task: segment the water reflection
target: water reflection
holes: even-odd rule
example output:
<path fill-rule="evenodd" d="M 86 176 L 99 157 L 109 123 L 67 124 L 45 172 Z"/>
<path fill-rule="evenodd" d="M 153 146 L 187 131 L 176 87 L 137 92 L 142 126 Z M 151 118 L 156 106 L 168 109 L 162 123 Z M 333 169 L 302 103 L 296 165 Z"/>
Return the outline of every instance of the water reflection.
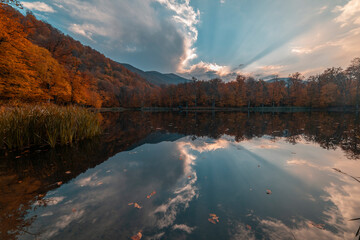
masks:
<path fill-rule="evenodd" d="M 31 150 L 22 154 L 18 152 L 10 153 L 1 159 L 0 183 L 1 187 L 0 212 L 0 223 L 1 239 L 61 239 L 128 239 L 141 230 L 145 239 L 263 239 L 352 239 L 358 226 L 356 222 L 347 220 L 355 217 L 360 206 L 360 194 L 359 183 L 349 176 L 357 178 L 360 174 L 359 161 L 359 121 L 356 115 L 317 113 L 269 114 L 218 113 L 154 113 L 126 112 L 103 114 L 105 133 L 101 138 L 81 143 L 73 148 L 65 147 L 52 150 L 45 148 Z M 219 224 L 213 225 L 208 220 L 210 212 L 219 216 Z M 139 204 L 141 210 L 127 204 L 134 202 Z M 150 198 L 146 198 L 153 190 L 157 193 Z M 339 169 L 348 175 L 337 172 L 334 168 Z M 266 195 L 267 188 L 273 193 Z"/>

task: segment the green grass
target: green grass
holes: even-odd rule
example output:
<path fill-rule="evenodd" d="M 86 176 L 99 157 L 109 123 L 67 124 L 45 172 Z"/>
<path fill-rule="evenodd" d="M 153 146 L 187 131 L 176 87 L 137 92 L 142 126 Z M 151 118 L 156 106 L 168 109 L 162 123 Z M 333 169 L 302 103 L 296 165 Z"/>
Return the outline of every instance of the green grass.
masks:
<path fill-rule="evenodd" d="M 51 146 L 71 144 L 77 141 L 93 137 L 101 133 L 100 122 L 98 116 L 94 113 L 84 108 L 72 106 L 65 106 L 47 105 L 31 106 L 27 106 L 4 107 L 0 108 L 0 149 L 19 149 L 30 146 L 37 145 L 49 145 Z"/>

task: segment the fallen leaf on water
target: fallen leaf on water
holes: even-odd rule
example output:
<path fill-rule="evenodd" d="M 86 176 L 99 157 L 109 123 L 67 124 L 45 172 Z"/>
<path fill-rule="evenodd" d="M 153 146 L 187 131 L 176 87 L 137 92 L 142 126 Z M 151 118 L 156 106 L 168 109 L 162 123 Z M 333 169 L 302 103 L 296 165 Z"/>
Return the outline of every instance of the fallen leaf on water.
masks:
<path fill-rule="evenodd" d="M 148 200 L 149 199 L 154 195 L 156 194 L 156 191 L 154 191 L 149 195 L 147 195 Z"/>
<path fill-rule="evenodd" d="M 22 183 L 24 181 L 19 180 L 21 181 L 18 181 L 18 183 Z"/>
<path fill-rule="evenodd" d="M 272 194 L 272 191 L 268 189 L 266 190 L 266 194 Z"/>
<path fill-rule="evenodd" d="M 22 156 L 16 156 L 15 158 L 17 159 L 21 157 Z"/>
<path fill-rule="evenodd" d="M 314 227 L 319 229 L 324 230 L 324 224 L 315 224 L 314 222 L 310 221 L 308 222 L 307 223 L 309 227 Z"/>
<path fill-rule="evenodd" d="M 78 211 L 74 208 L 72 208 L 72 212 L 75 212 Z"/>
<path fill-rule="evenodd" d="M 70 171 L 66 171 L 65 174 L 70 174 L 72 172 Z"/>
<path fill-rule="evenodd" d="M 64 182 L 60 181 L 58 182 L 57 183 L 58 187 L 59 186 L 63 184 L 63 183 Z"/>
<path fill-rule="evenodd" d="M 209 214 L 210 218 L 208 218 L 208 221 L 214 224 L 218 223 L 219 221 L 219 217 L 215 214 Z"/>
<path fill-rule="evenodd" d="M 246 225 L 246 226 L 250 231 L 252 229 L 250 225 Z"/>
<path fill-rule="evenodd" d="M 141 209 L 142 208 L 139 204 L 135 202 L 136 203 L 131 203 L 127 204 L 130 206 L 132 205 L 135 207 L 133 208 Z"/>
<path fill-rule="evenodd" d="M 216 224 L 216 223 L 213 219 L 209 218 L 208 221 L 214 224 Z"/>
<path fill-rule="evenodd" d="M 139 231 L 137 234 L 131 237 L 131 240 L 140 240 L 142 237 L 142 231 Z"/>

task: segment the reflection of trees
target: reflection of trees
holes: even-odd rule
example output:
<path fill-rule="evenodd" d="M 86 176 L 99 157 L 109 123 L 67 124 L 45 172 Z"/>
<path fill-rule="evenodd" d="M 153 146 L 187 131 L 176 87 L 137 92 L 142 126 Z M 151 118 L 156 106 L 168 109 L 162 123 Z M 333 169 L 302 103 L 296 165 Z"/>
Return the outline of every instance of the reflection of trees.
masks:
<path fill-rule="evenodd" d="M 103 119 L 104 135 L 98 139 L 82 142 L 71 147 L 60 147 L 53 149 L 30 149 L 30 152 L 24 151 L 20 153 L 8 153 L 7 157 L 0 157 L 0 209 L 0 239 L 14 239 L 26 230 L 33 220 L 25 218 L 26 213 L 33 207 L 35 202 L 43 199 L 47 191 L 58 188 L 57 182 L 66 183 L 88 169 L 94 167 L 119 152 L 130 149 L 149 140 L 148 136 L 157 131 L 183 134 L 198 137 L 205 136 L 213 138 L 218 138 L 224 134 L 234 136 L 237 141 L 242 141 L 265 135 L 269 136 L 275 141 L 281 137 L 294 145 L 302 139 L 316 143 L 326 149 L 335 149 L 339 147 L 345 152 L 347 157 L 353 159 L 358 159 L 360 155 L 359 144 L 360 133 L 359 124 L 359 118 L 352 114 L 340 113 L 287 113 L 267 114 L 255 113 L 251 114 L 238 112 L 190 112 L 176 113 L 168 112 L 163 113 L 125 112 L 123 113 L 103 113 Z M 21 158 L 15 159 L 19 154 Z M 162 141 L 158 137 L 156 141 Z"/>

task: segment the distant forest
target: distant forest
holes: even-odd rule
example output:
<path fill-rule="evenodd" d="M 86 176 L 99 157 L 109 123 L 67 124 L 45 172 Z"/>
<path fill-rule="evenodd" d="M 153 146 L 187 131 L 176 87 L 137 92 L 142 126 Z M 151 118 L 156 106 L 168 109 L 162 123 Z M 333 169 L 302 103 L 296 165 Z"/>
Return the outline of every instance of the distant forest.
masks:
<path fill-rule="evenodd" d="M 291 74 L 286 80 L 280 79 L 274 79 L 270 81 L 257 80 L 252 77 L 238 75 L 235 81 L 225 83 L 220 79 L 215 79 L 208 81 L 194 79 L 190 82 L 176 85 L 158 86 L 150 83 L 140 76 L 93 49 L 65 35 L 50 25 L 38 20 L 30 13 L 23 15 L 8 5 L 0 3 L 0 101 L 5 102 L 9 100 L 23 102 L 52 102 L 58 104 L 74 104 L 83 106 L 102 107 L 199 107 L 226 107 L 295 106 L 321 108 L 332 107 L 359 107 L 360 97 L 360 58 L 355 58 L 347 69 L 329 68 L 320 74 L 306 79 L 299 73 Z"/>

